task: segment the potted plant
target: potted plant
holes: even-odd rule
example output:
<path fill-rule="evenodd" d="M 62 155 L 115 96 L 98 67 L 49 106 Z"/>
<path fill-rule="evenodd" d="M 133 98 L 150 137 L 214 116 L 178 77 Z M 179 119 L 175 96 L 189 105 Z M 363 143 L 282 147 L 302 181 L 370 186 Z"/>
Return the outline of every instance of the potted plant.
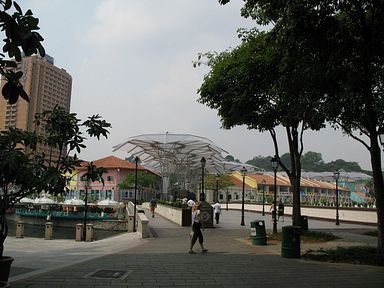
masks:
<path fill-rule="evenodd" d="M 0 133 L 0 182 L 1 186 L 0 191 L 0 281 L 7 281 L 11 264 L 14 258 L 3 256 L 4 246 L 4 242 L 8 233 L 8 227 L 6 217 L 7 210 L 15 205 L 23 197 L 39 192 L 41 188 L 40 177 L 43 171 L 38 160 L 36 163 L 31 155 L 26 154 L 21 147 L 31 147 L 36 145 L 37 138 L 31 133 L 26 132 L 16 129 L 12 129 Z"/>

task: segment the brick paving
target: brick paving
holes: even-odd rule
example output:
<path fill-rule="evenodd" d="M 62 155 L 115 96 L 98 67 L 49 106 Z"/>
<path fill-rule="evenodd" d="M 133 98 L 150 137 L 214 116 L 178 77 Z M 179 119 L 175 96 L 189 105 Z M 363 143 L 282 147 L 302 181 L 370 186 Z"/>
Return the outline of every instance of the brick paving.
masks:
<path fill-rule="evenodd" d="M 98 251 L 95 255 L 82 256 L 71 263 L 71 258 L 65 265 L 57 266 L 52 265 L 52 270 L 26 275 L 21 271 L 22 267 L 15 261 L 13 269 L 22 274 L 11 276 L 10 282 L 12 287 L 116 287 L 271 287 L 384 287 L 384 267 L 317 262 L 300 259 L 281 258 L 280 245 L 275 243 L 269 243 L 265 246 L 256 246 L 251 244 L 249 240 L 250 228 L 246 226 L 226 225 L 225 213 L 223 213 L 222 223 L 213 229 L 204 230 L 205 245 L 209 252 L 205 254 L 200 253 L 199 245 L 195 245 L 196 254 L 188 254 L 190 227 L 180 227 L 158 216 L 149 219 L 151 230 L 155 237 L 144 239 L 115 237 L 108 240 L 108 244 L 119 248 L 115 251 L 111 250 L 100 252 L 101 248 L 94 250 L 90 247 L 98 243 L 82 243 L 82 249 L 87 249 L 88 254 Z M 374 237 L 360 235 L 354 240 L 354 226 L 350 226 L 349 230 L 341 231 L 335 229 L 335 233 L 342 233 L 345 238 L 335 242 L 333 245 L 350 244 L 356 241 L 372 245 L 376 242 Z M 116 273 L 116 278 L 93 277 L 91 273 L 102 276 L 108 272 L 113 275 L 113 271 L 121 273 Z M 69 251 L 64 249 L 55 257 L 66 256 Z M 56 240 L 52 240 L 51 245 L 55 245 Z"/>

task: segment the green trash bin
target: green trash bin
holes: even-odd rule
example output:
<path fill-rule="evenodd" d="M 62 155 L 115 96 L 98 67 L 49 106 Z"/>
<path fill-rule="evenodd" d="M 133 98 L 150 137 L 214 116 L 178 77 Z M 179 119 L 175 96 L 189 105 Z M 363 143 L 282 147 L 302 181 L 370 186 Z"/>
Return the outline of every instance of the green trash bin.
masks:
<path fill-rule="evenodd" d="M 300 220 L 301 224 L 302 233 L 303 232 L 307 232 L 308 230 L 308 220 L 307 216 L 302 215 Z"/>
<path fill-rule="evenodd" d="M 283 226 L 282 229 L 282 241 L 281 256 L 285 258 L 301 258 L 300 241 L 301 227 L 299 226 Z"/>
<path fill-rule="evenodd" d="M 267 240 L 265 228 L 265 224 L 264 220 L 256 220 L 250 222 L 251 228 L 251 240 L 253 245 L 265 245 L 267 244 Z"/>

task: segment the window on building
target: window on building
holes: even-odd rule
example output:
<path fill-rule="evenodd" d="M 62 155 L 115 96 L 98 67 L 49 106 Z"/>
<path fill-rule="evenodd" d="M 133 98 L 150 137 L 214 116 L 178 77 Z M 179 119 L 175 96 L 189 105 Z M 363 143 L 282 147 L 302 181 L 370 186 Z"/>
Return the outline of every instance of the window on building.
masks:
<path fill-rule="evenodd" d="M 82 175 L 80 178 L 81 181 L 87 181 L 86 175 Z"/>
<path fill-rule="evenodd" d="M 107 181 L 113 181 L 113 176 L 107 176 Z"/>

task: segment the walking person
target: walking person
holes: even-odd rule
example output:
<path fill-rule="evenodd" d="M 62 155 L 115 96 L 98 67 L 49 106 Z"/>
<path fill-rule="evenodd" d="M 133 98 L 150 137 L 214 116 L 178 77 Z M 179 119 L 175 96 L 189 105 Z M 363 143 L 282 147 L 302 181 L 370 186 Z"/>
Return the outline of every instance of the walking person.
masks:
<path fill-rule="evenodd" d="M 279 218 L 282 217 L 282 222 L 284 222 L 284 202 L 283 204 L 282 199 L 279 200 L 278 208 L 277 213 L 278 211 L 278 218 L 277 220 L 281 219 Z"/>
<path fill-rule="evenodd" d="M 274 215 L 276 218 L 276 215 L 274 211 L 275 211 L 275 206 L 273 202 L 270 207 L 269 212 L 272 212 L 272 220 L 274 220 Z"/>
<path fill-rule="evenodd" d="M 150 201 L 150 210 L 152 214 L 152 218 L 156 217 L 155 216 L 155 208 L 157 208 L 157 202 L 156 198 L 152 198 Z"/>
<path fill-rule="evenodd" d="M 197 240 L 198 238 L 200 246 L 202 250 L 202 253 L 206 253 L 208 250 L 204 248 L 204 244 L 203 243 L 204 239 L 203 237 L 202 230 L 204 230 L 204 227 L 200 210 L 201 202 L 198 202 L 193 206 L 192 211 L 192 234 L 190 246 L 189 254 L 196 254 L 196 253 L 193 249 L 193 247 Z"/>
<path fill-rule="evenodd" d="M 221 206 L 219 202 L 217 201 L 216 203 L 211 206 L 213 207 L 215 216 L 216 224 L 219 224 L 219 220 L 221 212 Z"/>

